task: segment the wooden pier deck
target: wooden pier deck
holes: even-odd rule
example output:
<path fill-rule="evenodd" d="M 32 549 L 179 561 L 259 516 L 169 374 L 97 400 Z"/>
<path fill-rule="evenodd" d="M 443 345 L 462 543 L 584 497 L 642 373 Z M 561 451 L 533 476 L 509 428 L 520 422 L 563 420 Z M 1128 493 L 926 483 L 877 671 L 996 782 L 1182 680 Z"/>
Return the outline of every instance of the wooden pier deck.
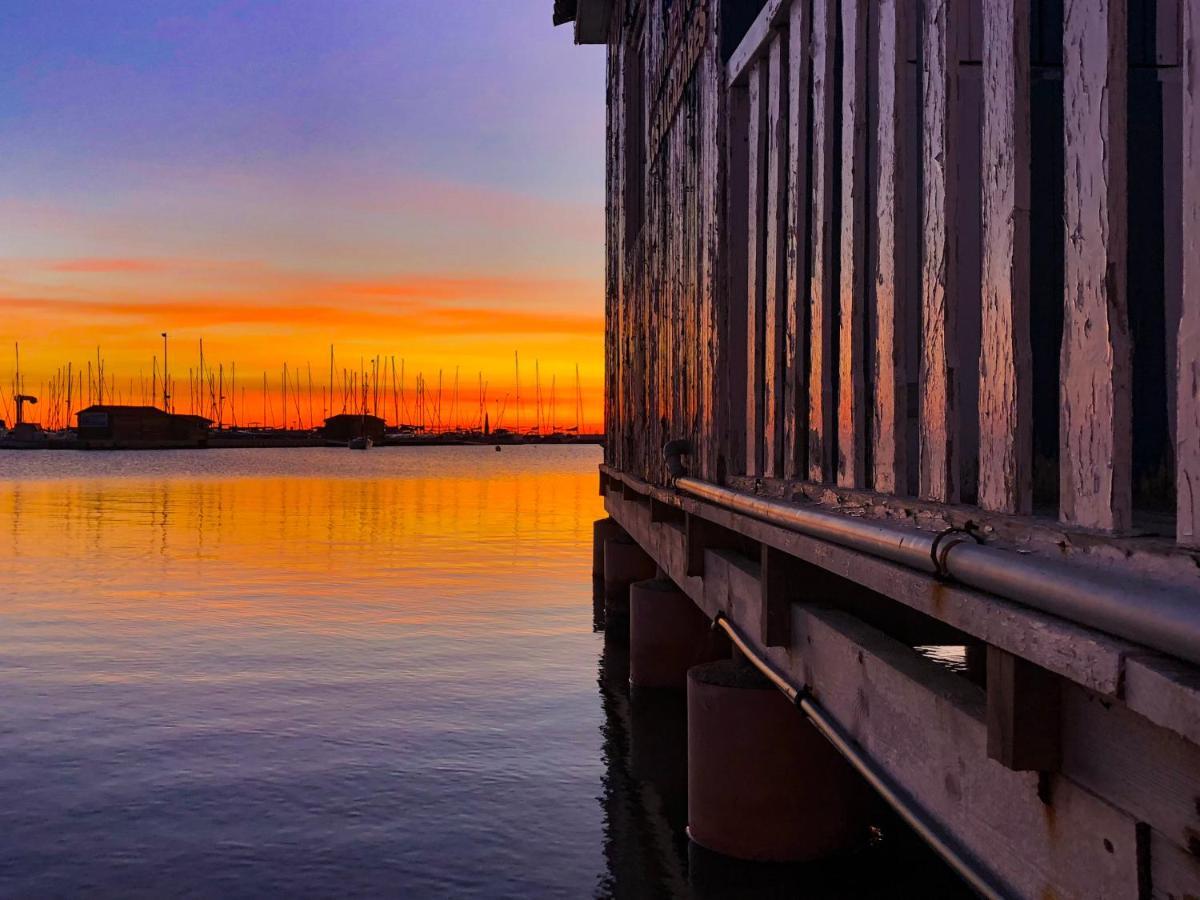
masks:
<path fill-rule="evenodd" d="M 1200 97 L 1200 0 L 556 0 L 556 20 L 574 22 L 576 42 L 607 45 L 606 452 L 599 483 L 609 515 L 709 617 L 726 616 L 754 652 L 823 709 L 864 756 L 970 860 L 999 897 L 1200 897 Z M 996 571 L 964 575 L 974 546 L 984 547 Z M 835 534 L 880 524 L 879 549 Z M 788 526 L 792 510 L 820 514 L 821 529 Z M 945 666 L 928 647 L 955 647 L 964 665 Z M 924 565 L 887 544 L 932 547 Z"/>

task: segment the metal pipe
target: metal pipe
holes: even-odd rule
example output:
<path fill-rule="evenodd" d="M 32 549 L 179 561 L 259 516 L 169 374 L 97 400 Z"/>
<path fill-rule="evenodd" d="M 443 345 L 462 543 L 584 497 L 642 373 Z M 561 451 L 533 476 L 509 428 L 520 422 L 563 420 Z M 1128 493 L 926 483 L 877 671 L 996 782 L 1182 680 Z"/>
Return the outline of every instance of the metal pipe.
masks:
<path fill-rule="evenodd" d="M 785 676 L 752 648 L 722 611 L 713 620 L 714 627 L 721 627 L 747 659 L 790 700 L 917 834 L 980 895 L 991 900 L 1004 900 L 1015 895 L 992 873 L 968 851 L 960 846 L 915 800 L 863 751 L 857 743 L 820 704 L 813 700 L 807 689 L 800 689 L 791 684 Z"/>
<path fill-rule="evenodd" d="M 941 577 L 1200 664 L 1200 593 L 1191 589 L 1167 586 L 1106 571 L 1091 571 L 1075 565 L 1038 558 L 976 543 L 976 539 L 962 531 L 934 534 L 883 522 L 867 521 L 824 510 L 812 509 L 746 494 L 685 475 L 673 478 L 677 490 L 734 511 L 796 532 Z M 679 442 L 671 442 L 673 465 L 678 466 Z"/>

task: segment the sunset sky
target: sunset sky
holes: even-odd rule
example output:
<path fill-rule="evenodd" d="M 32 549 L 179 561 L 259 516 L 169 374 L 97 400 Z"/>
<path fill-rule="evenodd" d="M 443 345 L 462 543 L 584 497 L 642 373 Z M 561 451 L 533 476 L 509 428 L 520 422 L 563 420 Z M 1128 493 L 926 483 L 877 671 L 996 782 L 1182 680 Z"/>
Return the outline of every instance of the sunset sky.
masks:
<path fill-rule="evenodd" d="M 19 341 L 25 388 L 36 394 L 68 360 L 77 370 L 100 352 L 125 401 L 151 379 L 152 360 L 167 330 L 177 402 L 186 403 L 187 369 L 197 365 L 198 339 L 204 338 L 206 364 L 236 363 L 240 383 L 254 399 L 266 372 L 274 393 L 283 367 L 311 367 L 318 382 L 328 381 L 329 344 L 335 344 L 338 370 L 379 354 L 404 359 L 409 391 L 418 371 L 434 386 L 441 368 L 448 388 L 456 366 L 472 391 L 482 370 L 493 416 L 513 387 L 513 351 L 521 351 L 523 419 L 532 420 L 535 359 L 545 392 L 556 376 L 560 420 L 573 419 L 575 364 L 581 368 L 586 422 L 599 426 L 602 391 L 604 56 L 597 48 L 574 48 L 569 28 L 550 27 L 551 0 L 154 0 L 5 0 L 0 18 L 0 388 L 10 417 L 14 342 Z M 511 395 L 504 424 L 513 424 Z"/>

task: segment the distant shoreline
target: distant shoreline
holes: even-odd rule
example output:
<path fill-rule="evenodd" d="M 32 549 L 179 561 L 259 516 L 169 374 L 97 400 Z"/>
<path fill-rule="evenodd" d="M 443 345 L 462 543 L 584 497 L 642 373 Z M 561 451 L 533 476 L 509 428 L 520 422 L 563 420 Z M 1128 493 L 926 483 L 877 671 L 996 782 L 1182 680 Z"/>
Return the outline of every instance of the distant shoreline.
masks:
<path fill-rule="evenodd" d="M 345 448 L 345 443 L 323 439 L 322 437 L 296 436 L 214 436 L 203 442 L 124 442 L 52 438 L 34 441 L 0 441 L 0 450 L 42 451 L 140 451 L 194 449 L 286 449 L 324 447 Z M 523 438 L 515 441 L 510 435 L 495 439 L 419 438 L 406 438 L 376 442 L 376 448 L 447 446 L 541 446 L 604 445 L 604 435 L 583 435 L 578 437 Z"/>

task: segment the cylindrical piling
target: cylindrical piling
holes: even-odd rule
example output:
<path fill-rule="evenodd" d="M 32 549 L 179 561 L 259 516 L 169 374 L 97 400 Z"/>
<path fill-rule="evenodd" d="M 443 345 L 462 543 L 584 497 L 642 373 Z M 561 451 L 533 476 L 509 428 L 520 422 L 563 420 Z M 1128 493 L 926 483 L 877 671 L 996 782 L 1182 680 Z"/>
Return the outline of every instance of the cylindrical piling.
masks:
<path fill-rule="evenodd" d="M 593 527 L 593 556 L 592 573 L 593 581 L 598 583 L 604 580 L 604 545 L 606 541 L 614 539 L 628 538 L 623 528 L 611 517 L 595 520 Z"/>
<path fill-rule="evenodd" d="M 688 673 L 688 833 L 692 840 L 706 848 L 738 859 L 781 862 L 814 860 L 859 843 L 865 835 L 871 800 L 869 789 L 853 769 L 788 700 L 752 667 L 728 660 L 692 667 Z"/>
<path fill-rule="evenodd" d="M 632 583 L 653 578 L 657 568 L 654 561 L 637 543 L 626 537 L 606 540 L 604 544 L 604 556 L 603 563 L 606 619 L 608 623 L 628 622 L 629 606 L 629 588 Z"/>
<path fill-rule="evenodd" d="M 693 665 L 728 656 L 728 642 L 723 634 L 714 634 L 707 618 L 671 580 L 657 578 L 632 584 L 629 592 L 630 640 L 630 681 L 635 687 L 684 689 L 687 683 L 687 671 Z M 719 652 L 712 650 L 719 642 Z"/>

